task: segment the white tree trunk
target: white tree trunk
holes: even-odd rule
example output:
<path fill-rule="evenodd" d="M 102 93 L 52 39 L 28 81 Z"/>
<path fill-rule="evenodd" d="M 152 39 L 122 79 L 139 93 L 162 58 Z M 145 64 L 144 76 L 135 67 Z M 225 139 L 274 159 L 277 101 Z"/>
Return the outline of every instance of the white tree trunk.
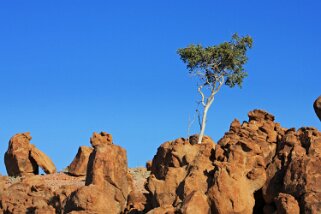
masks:
<path fill-rule="evenodd" d="M 210 106 L 210 102 L 209 104 L 208 102 L 204 108 L 204 110 L 202 118 L 201 128 L 198 140 L 198 144 L 201 144 L 202 143 L 202 139 L 204 135 L 205 131 L 207 117 L 207 113 Z"/>

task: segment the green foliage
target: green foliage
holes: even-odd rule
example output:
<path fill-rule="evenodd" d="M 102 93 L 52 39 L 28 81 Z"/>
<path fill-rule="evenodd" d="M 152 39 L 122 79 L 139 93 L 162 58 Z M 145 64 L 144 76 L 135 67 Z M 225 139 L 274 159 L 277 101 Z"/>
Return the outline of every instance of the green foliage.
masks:
<path fill-rule="evenodd" d="M 240 37 L 236 34 L 234 34 L 230 42 L 225 42 L 215 46 L 203 47 L 200 45 L 191 45 L 186 48 L 178 49 L 177 53 L 179 54 L 183 62 L 187 64 L 187 68 L 189 69 L 190 73 L 200 76 L 203 82 L 203 85 L 210 85 L 215 84 L 224 78 L 225 84 L 231 88 L 237 85 L 241 88 L 243 80 L 247 75 L 247 73 L 242 66 L 247 62 L 248 59 L 246 55 L 247 50 L 252 47 L 252 39 L 250 36 Z"/>

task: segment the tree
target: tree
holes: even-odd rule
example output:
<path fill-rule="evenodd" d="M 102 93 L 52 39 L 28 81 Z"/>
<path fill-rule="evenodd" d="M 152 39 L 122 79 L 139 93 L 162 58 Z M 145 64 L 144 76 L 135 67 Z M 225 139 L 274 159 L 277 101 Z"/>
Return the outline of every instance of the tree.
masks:
<path fill-rule="evenodd" d="M 247 76 L 247 72 L 244 70 L 243 66 L 248 60 L 246 53 L 249 48 L 252 48 L 252 39 L 250 36 L 240 37 L 235 33 L 232 37 L 231 41 L 222 43 L 218 45 L 203 47 L 200 45 L 191 45 L 186 48 L 178 49 L 177 53 L 179 54 L 182 61 L 187 64 L 188 71 L 199 78 L 198 91 L 201 96 L 201 101 L 199 102 L 203 108 L 202 119 L 199 113 L 199 118 L 200 132 L 198 142 L 200 144 L 204 135 L 207 119 L 207 113 L 214 100 L 215 96 L 224 84 L 232 88 L 236 86 L 242 87 L 243 79 Z"/>

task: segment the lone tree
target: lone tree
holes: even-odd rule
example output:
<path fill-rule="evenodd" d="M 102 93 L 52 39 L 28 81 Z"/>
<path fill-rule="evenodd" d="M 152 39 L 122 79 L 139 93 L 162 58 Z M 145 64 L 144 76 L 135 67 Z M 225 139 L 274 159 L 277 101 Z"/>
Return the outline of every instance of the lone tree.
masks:
<path fill-rule="evenodd" d="M 242 66 L 247 62 L 248 59 L 246 55 L 247 50 L 252 47 L 252 39 L 250 36 L 240 37 L 235 33 L 232 37 L 231 41 L 222 43 L 218 45 L 206 47 L 202 47 L 201 45 L 191 45 L 186 48 L 178 49 L 177 53 L 179 54 L 183 62 L 187 64 L 187 67 L 191 73 L 199 78 L 198 91 L 201 95 L 201 99 L 200 103 L 203 107 L 202 120 L 200 113 L 198 117 L 200 128 L 200 132 L 198 142 L 200 144 L 204 135 L 206 124 L 208 110 L 212 104 L 215 96 L 224 84 L 232 88 L 237 85 L 241 88 L 243 80 L 247 75 L 247 73 Z"/>

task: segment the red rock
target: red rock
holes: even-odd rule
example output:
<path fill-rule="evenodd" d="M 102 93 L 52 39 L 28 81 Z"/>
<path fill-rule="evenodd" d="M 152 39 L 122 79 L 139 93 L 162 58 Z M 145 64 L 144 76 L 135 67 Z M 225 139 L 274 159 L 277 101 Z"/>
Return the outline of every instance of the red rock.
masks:
<path fill-rule="evenodd" d="M 38 174 L 38 166 L 34 160 L 29 158 L 30 148 L 30 141 L 32 138 L 29 132 L 26 133 L 18 134 L 17 134 L 11 138 L 9 142 L 9 146 L 7 151 L 5 154 L 5 165 L 9 176 L 16 176 L 29 175 Z"/>
<path fill-rule="evenodd" d="M 35 145 L 30 144 L 30 157 L 35 160 L 36 164 L 43 169 L 46 174 L 52 174 L 56 172 L 56 168 L 54 164 L 48 156 L 46 155 L 41 151 L 34 146 Z"/>
<path fill-rule="evenodd" d="M 68 167 L 68 173 L 75 176 L 82 176 L 86 175 L 87 171 L 87 167 L 89 159 L 89 157 L 93 150 L 93 148 L 85 146 L 80 146 L 82 147 L 79 147 L 78 151 L 75 157 L 72 162 Z"/>
<path fill-rule="evenodd" d="M 181 212 L 184 214 L 206 214 L 210 213 L 210 207 L 207 200 L 207 196 L 202 192 L 200 191 L 194 191 L 188 195 L 183 202 L 182 209 L 181 207 Z"/>
<path fill-rule="evenodd" d="M 109 145 L 113 143 L 112 136 L 112 135 L 105 132 L 102 132 L 99 134 L 95 132 L 94 132 L 92 137 L 90 138 L 90 142 L 93 147 L 95 148 L 101 146 Z"/>
<path fill-rule="evenodd" d="M 191 137 L 189 141 L 181 138 L 174 141 L 165 143 L 160 146 L 157 153 L 154 157 L 152 163 L 151 174 L 147 181 L 146 187 L 149 192 L 149 206 L 157 210 L 163 208 L 178 206 L 184 199 L 196 189 L 205 194 L 208 185 L 207 180 L 208 178 L 206 174 L 213 170 L 212 160 L 214 143 L 207 137 L 203 137 L 203 144 L 191 143 Z M 189 204 L 189 207 L 194 207 L 191 203 L 196 200 L 192 200 Z M 197 141 L 197 137 L 195 137 L 196 143 Z"/>
<path fill-rule="evenodd" d="M 94 133 L 91 139 L 91 143 L 95 150 L 90 155 L 87 168 L 86 183 L 85 181 L 86 187 L 81 188 L 70 196 L 66 203 L 65 208 L 68 212 L 81 210 L 91 212 L 97 212 L 100 210 L 106 211 L 107 209 L 111 213 L 121 213 L 126 209 L 128 193 L 132 190 L 131 177 L 128 172 L 126 151 L 122 148 L 112 143 L 112 136 L 102 131 L 100 134 Z"/>
<path fill-rule="evenodd" d="M 66 205 L 64 209 L 64 213 L 69 213 L 73 211 L 81 211 L 84 213 L 112 213 L 114 214 L 121 213 L 121 208 L 119 204 L 115 203 L 115 200 L 113 196 L 113 192 L 110 192 L 102 187 L 94 185 L 89 185 L 78 189 L 78 190 L 70 195 L 67 199 Z"/>
<path fill-rule="evenodd" d="M 5 163 L 8 175 L 11 176 L 18 176 L 31 175 L 38 174 L 39 170 L 39 166 L 48 174 L 56 172 L 55 166 L 49 157 L 47 156 L 41 151 L 34 146 L 35 145 L 30 144 L 31 137 L 29 132 L 25 133 L 17 134 L 10 139 L 9 144 L 8 150 L 5 154 Z"/>
<path fill-rule="evenodd" d="M 280 214 L 298 214 L 300 213 L 300 209 L 298 203 L 294 197 L 288 194 L 280 193 L 278 197 L 275 200 L 275 201 L 277 208 L 277 213 Z"/>
<path fill-rule="evenodd" d="M 51 189 L 43 185 L 43 182 L 38 178 L 31 178 L 33 179 L 28 178 L 12 185 L 6 190 L 2 193 L 1 198 L 1 203 L 4 213 L 27 213 L 32 211 L 35 212 L 38 210 L 52 210 L 50 203 L 53 196 L 53 193 Z"/>

